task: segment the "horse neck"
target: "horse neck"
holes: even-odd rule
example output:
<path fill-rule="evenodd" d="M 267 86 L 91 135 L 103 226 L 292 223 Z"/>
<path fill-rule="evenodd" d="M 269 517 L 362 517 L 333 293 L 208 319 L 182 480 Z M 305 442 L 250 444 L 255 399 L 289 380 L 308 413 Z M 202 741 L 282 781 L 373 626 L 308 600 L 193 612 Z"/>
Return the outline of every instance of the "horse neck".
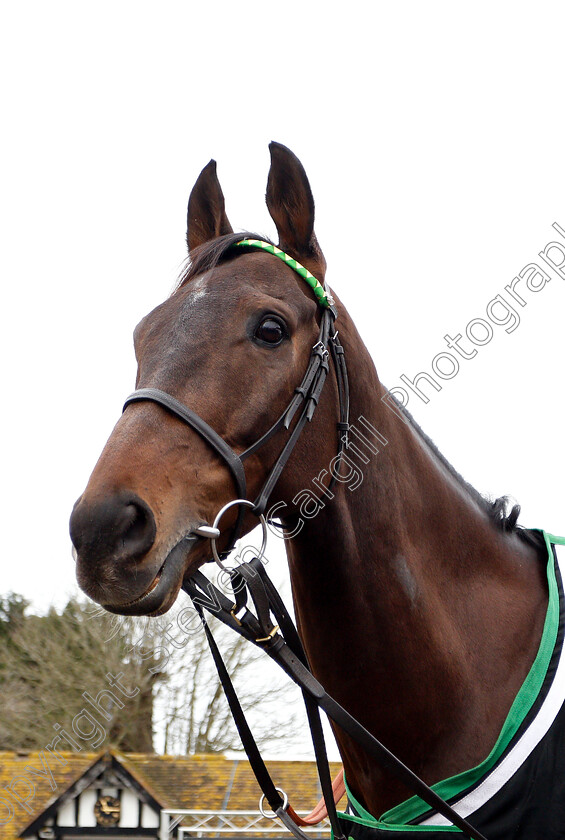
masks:
<path fill-rule="evenodd" d="M 345 328 L 351 383 L 351 420 L 379 453 L 360 445 L 347 456 L 362 469 L 362 482 L 353 490 L 341 484 L 334 497 L 287 545 L 297 619 L 313 669 L 330 694 L 430 784 L 479 763 L 491 750 L 510 706 L 534 658 L 542 631 L 546 598 L 543 568 L 535 552 L 514 534 L 504 534 L 491 523 L 484 506 L 450 470 L 413 425 L 400 418 L 381 400 L 386 393 L 355 330 Z M 375 816 L 410 794 L 385 774 L 344 733 L 336 733 L 350 786 Z M 358 420 L 362 415 L 380 435 L 380 439 Z"/>

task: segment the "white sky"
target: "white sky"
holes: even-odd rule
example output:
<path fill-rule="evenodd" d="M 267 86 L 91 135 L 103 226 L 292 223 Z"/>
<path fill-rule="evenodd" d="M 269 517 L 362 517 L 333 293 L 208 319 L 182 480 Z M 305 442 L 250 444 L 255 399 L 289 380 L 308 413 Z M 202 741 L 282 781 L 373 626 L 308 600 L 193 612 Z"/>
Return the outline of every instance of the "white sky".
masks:
<path fill-rule="evenodd" d="M 316 198 L 318 237 L 329 263 L 328 279 L 353 314 L 387 386 L 430 367 L 435 354 L 448 349 L 442 336 L 462 332 L 537 254 L 554 236 L 553 221 L 565 227 L 563 26 L 565 15 L 562 3 L 377 2 L 261 4 L 121 1 L 69 2 L 6 2 L 0 23 L 1 115 L 1 271 L 3 290 L 3 523 L 1 592 L 20 591 L 39 608 L 62 603 L 75 586 L 67 517 L 134 383 L 133 328 L 141 316 L 170 293 L 185 255 L 185 213 L 189 192 L 201 168 L 214 156 L 233 227 L 275 234 L 264 204 L 271 138 L 287 144 L 303 161 Z M 539 294 L 527 293 L 519 327 L 510 334 L 495 326 L 493 339 L 424 405 L 413 398 L 408 407 L 457 469 L 482 492 L 512 495 L 523 505 L 522 523 L 563 534 L 563 324 L 565 281 L 554 277 Z"/>

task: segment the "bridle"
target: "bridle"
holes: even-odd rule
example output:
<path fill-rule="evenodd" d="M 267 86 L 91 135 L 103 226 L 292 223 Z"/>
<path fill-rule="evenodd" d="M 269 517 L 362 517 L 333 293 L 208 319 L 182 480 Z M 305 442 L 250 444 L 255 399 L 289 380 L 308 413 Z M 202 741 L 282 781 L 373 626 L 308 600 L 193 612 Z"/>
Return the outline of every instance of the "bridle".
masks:
<path fill-rule="evenodd" d="M 285 606 L 267 574 L 259 557 L 228 570 L 234 596 L 233 602 L 199 570 L 183 584 L 201 618 L 224 691 L 253 771 L 263 792 L 261 805 L 266 798 L 273 812 L 299 840 L 309 840 L 298 826 L 305 825 L 290 807 L 286 795 L 274 785 L 249 727 L 223 660 L 204 617 L 204 609 L 252 643 L 262 648 L 302 690 L 311 731 L 321 787 L 331 825 L 334 840 L 345 840 L 336 810 L 319 709 L 323 708 L 332 720 L 359 743 L 379 763 L 473 840 L 486 839 L 421 780 L 330 696 L 312 674 L 300 638 Z M 216 517 L 215 526 L 229 506 L 239 505 L 238 517 L 223 556 L 231 551 L 240 533 L 245 508 L 250 508 L 262 521 L 270 497 L 306 424 L 312 420 L 329 371 L 329 356 L 333 360 L 339 397 L 339 419 L 337 423 L 337 464 L 348 443 L 349 421 L 349 389 L 344 350 L 334 326 L 337 314 L 332 296 L 305 267 L 271 243 L 257 239 L 243 239 L 230 247 L 260 249 L 281 259 L 303 278 L 313 291 L 321 312 L 318 339 L 311 350 L 308 366 L 301 382 L 283 413 L 257 441 L 238 455 L 205 420 L 171 395 L 159 389 L 147 388 L 136 390 L 125 400 L 124 409 L 135 402 L 150 401 L 158 404 L 196 431 L 223 460 L 231 473 L 239 498 L 225 505 Z M 244 461 L 280 431 L 289 430 L 300 407 L 302 411 L 254 502 L 248 501 Z M 337 473 L 333 472 L 323 497 L 332 498 Z M 220 532 L 216 527 L 204 526 L 200 534 L 216 539 Z M 214 550 L 215 559 L 222 565 L 220 558 Z M 247 607 L 250 595 L 253 609 Z"/>
<path fill-rule="evenodd" d="M 349 419 L 349 390 L 345 354 L 335 327 L 337 312 L 332 296 L 306 268 L 279 248 L 263 240 L 244 238 L 230 247 L 240 249 L 256 249 L 273 254 L 294 270 L 312 289 L 321 313 L 318 339 L 312 348 L 307 368 L 289 403 L 280 416 L 264 434 L 239 456 L 209 424 L 194 411 L 166 392 L 156 388 L 142 388 L 129 395 L 124 404 L 124 408 L 135 402 L 150 401 L 158 404 L 196 431 L 223 460 L 230 471 L 240 500 L 248 500 L 244 461 L 259 450 L 277 433 L 290 429 L 298 410 L 302 407 L 302 411 L 253 504 L 252 511 L 257 516 L 264 514 L 270 497 L 306 424 L 312 421 L 329 371 L 329 356 L 333 358 L 339 397 L 339 418 L 337 425 L 337 463 L 348 443 Z M 241 507 L 225 553 L 232 549 L 240 533 L 244 511 Z M 324 495 L 329 498 L 337 477 L 334 471 Z"/>

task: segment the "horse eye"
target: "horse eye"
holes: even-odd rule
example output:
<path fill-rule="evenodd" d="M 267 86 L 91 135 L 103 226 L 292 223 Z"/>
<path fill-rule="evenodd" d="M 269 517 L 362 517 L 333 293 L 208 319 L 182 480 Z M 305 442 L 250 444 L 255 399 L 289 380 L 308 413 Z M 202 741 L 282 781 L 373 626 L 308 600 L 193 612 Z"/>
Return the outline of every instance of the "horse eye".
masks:
<path fill-rule="evenodd" d="M 260 323 L 255 332 L 255 338 L 272 345 L 276 345 L 280 344 L 284 337 L 285 333 L 283 326 L 279 321 L 271 317 L 266 318 Z"/>

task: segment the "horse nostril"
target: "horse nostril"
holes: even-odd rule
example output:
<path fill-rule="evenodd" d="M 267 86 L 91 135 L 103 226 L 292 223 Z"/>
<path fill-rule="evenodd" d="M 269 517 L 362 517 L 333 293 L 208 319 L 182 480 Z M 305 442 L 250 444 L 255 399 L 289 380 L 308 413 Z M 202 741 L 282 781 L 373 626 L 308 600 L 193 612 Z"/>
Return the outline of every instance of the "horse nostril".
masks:
<path fill-rule="evenodd" d="M 156 535 L 156 523 L 151 509 L 141 498 L 131 493 L 119 493 L 107 496 L 100 502 L 89 504 L 85 496 L 80 499 L 72 513 L 70 524 L 71 538 L 79 557 L 86 561 L 94 561 L 112 557 L 123 560 L 132 560 L 144 556 L 153 545 Z"/>
<path fill-rule="evenodd" d="M 155 538 L 155 521 L 152 513 L 146 504 L 140 499 L 126 505 L 123 509 L 121 517 L 116 529 L 117 547 L 122 549 L 118 553 L 124 553 L 129 557 L 134 558 L 144 555 L 151 547 Z"/>

